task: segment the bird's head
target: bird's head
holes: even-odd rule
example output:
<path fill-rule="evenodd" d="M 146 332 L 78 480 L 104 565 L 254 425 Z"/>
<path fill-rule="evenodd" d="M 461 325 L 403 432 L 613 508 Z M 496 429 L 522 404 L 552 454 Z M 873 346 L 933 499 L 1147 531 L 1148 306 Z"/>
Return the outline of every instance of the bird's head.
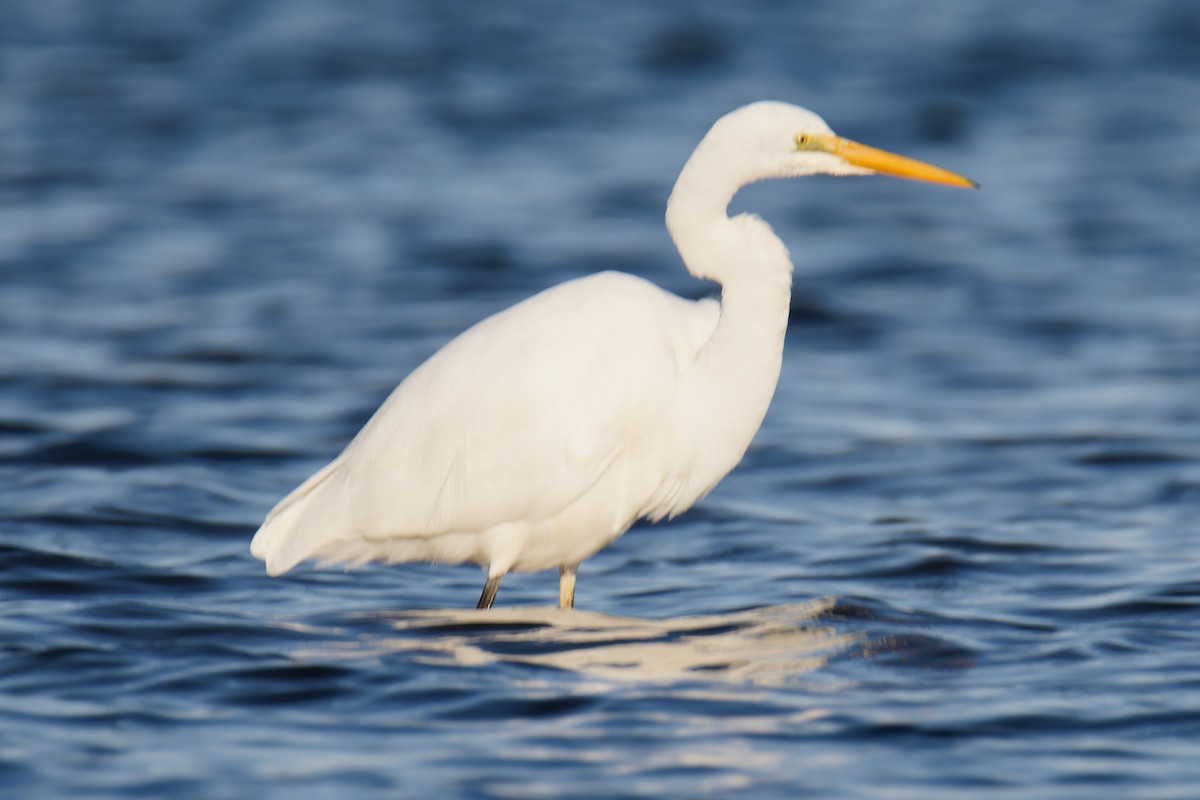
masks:
<path fill-rule="evenodd" d="M 943 169 L 868 146 L 837 136 L 821 117 L 806 109 L 780 102 L 763 101 L 741 107 L 718 120 L 703 141 L 700 149 L 720 152 L 722 160 L 743 172 L 742 183 L 771 178 L 796 177 L 815 174 L 852 175 L 880 174 L 970 188 L 979 188 L 975 182 Z"/>

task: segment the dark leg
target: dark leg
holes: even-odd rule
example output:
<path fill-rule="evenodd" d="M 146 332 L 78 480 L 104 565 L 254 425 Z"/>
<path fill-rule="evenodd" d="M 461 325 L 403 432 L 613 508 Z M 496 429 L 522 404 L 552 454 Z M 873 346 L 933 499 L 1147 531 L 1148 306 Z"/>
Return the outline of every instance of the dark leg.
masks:
<path fill-rule="evenodd" d="M 499 588 L 503 575 L 493 577 L 489 577 L 486 582 L 482 593 L 477 605 L 477 609 L 490 609 L 493 604 Z"/>

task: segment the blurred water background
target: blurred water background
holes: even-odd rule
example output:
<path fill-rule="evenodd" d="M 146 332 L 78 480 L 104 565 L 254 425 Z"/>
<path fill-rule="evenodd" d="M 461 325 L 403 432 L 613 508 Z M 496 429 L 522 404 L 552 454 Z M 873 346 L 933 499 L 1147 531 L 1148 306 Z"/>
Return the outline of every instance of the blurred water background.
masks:
<path fill-rule="evenodd" d="M 1009 3 L 986 0 L 630 3 L 4 0 L 0 5 L 0 795 L 7 797 L 449 797 L 1196 798 L 1200 783 L 1200 6 L 1190 1 Z M 718 115 L 756 99 L 782 99 L 818 110 L 840 134 L 938 163 L 982 182 L 977 194 L 878 178 L 814 179 L 751 187 L 734 202 L 772 222 L 797 261 L 797 285 L 782 380 L 771 412 L 743 465 L 694 511 L 669 525 L 639 526 L 581 568 L 577 613 L 553 613 L 557 575 L 509 576 L 492 615 L 472 611 L 484 576 L 473 566 L 300 570 L 269 580 L 246 547 L 272 503 L 339 450 L 399 380 L 460 329 L 534 291 L 603 268 L 631 271 L 691 298 L 712 292 L 685 274 L 661 223 L 666 195 L 691 149 Z"/>

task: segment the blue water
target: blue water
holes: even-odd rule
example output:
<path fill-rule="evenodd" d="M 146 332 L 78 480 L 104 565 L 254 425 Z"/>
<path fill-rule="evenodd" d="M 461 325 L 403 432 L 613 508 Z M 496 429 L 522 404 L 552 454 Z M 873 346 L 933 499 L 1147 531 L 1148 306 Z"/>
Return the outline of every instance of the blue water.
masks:
<path fill-rule="evenodd" d="M 1005 3 L 995 1 L 580 3 L 62 2 L 0 3 L 0 797 L 452 797 L 1193 798 L 1200 795 L 1200 12 L 1192 1 Z M 667 525 L 639 526 L 581 568 L 576 613 L 555 612 L 557 575 L 510 575 L 491 615 L 472 610 L 484 577 L 476 568 L 412 565 L 266 575 L 246 548 L 271 504 L 341 448 L 396 382 L 463 327 L 545 286 L 602 268 L 629 270 L 693 298 L 710 292 L 683 272 L 661 223 L 673 177 L 711 121 L 742 103 L 767 97 L 817 109 L 843 135 L 939 163 L 983 183 L 977 194 L 883 179 L 813 179 L 750 188 L 734 204 L 767 217 L 790 247 L 799 269 L 779 394 L 744 464 L 691 513 Z"/>

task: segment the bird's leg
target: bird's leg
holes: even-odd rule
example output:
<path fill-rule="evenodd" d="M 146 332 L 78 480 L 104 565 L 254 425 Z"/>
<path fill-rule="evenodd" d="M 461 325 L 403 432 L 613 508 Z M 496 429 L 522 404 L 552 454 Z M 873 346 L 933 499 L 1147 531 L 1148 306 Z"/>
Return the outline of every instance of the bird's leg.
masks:
<path fill-rule="evenodd" d="M 477 604 L 477 609 L 490 609 L 493 604 L 499 588 L 503 575 L 498 575 L 493 577 L 489 576 L 486 582 L 479 600 Z"/>
<path fill-rule="evenodd" d="M 560 608 L 574 608 L 574 599 L 576 579 L 576 574 L 578 565 L 560 566 Z"/>

